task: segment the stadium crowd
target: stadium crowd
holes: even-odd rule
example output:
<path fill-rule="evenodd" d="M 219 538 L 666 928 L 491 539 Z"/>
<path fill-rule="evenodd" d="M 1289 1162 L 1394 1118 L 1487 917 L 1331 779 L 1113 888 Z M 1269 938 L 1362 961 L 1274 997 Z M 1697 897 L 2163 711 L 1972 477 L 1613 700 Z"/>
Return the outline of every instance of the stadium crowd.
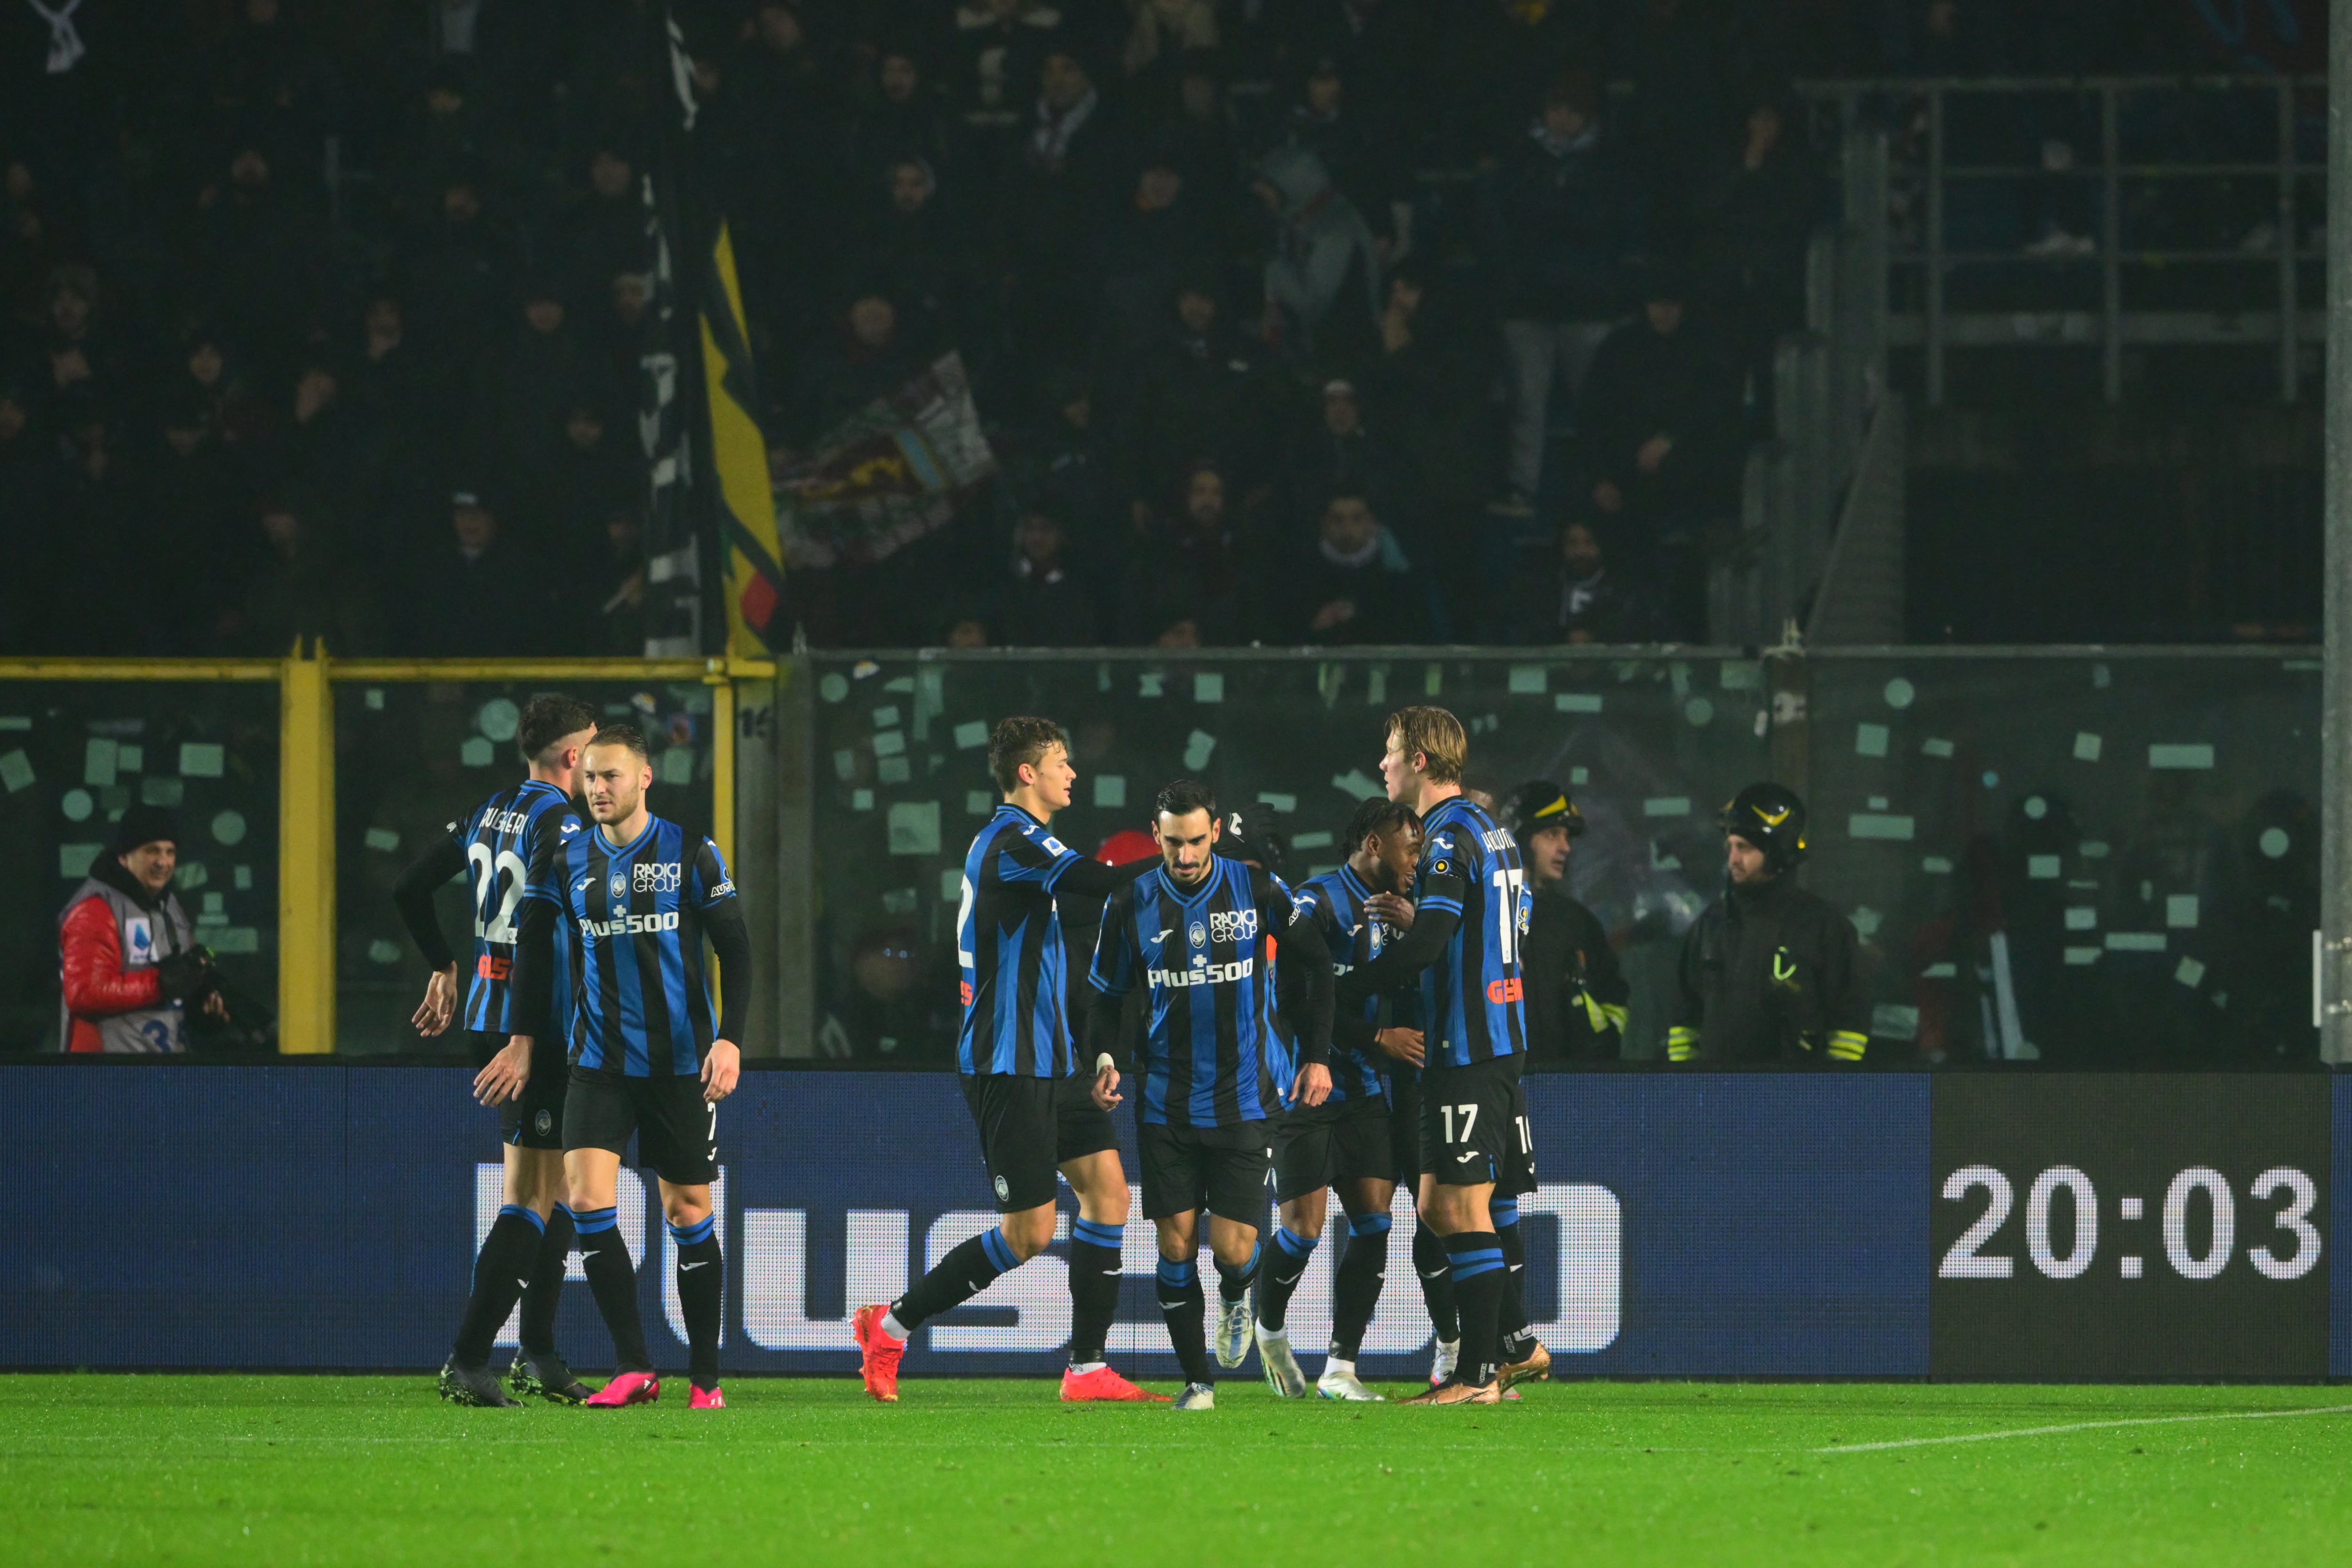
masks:
<path fill-rule="evenodd" d="M 1707 553 L 1735 516 L 1744 446 L 1768 423 L 1769 345 L 1801 316 L 1804 247 L 1825 191 L 1794 79 L 1833 74 L 2230 67 L 2195 5 L 1990 0 L 699 0 L 677 5 L 698 114 L 690 178 L 734 232 L 769 442 L 779 466 L 950 350 L 967 367 L 999 473 L 943 529 L 876 565 L 794 573 L 793 611 L 812 643 L 829 645 L 1643 641 L 1700 634 Z M 461 655 L 634 653 L 643 645 L 639 358 L 653 264 L 640 194 L 672 84 L 650 0 L 185 0 L 151 6 L 0 0 L 0 507 L 13 566 L 0 587 L 0 653 L 273 653 L 308 634 L 343 653 Z"/>

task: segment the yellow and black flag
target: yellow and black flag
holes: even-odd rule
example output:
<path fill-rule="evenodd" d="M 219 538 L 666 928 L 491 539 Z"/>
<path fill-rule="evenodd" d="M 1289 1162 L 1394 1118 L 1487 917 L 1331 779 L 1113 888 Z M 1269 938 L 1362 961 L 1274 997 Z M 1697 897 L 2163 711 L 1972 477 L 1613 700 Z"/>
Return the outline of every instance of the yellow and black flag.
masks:
<path fill-rule="evenodd" d="M 641 188 L 653 271 L 640 355 L 639 432 L 646 467 L 645 650 L 648 657 L 765 656 L 789 637 L 778 533 L 731 235 L 722 213 L 687 186 L 698 109 L 685 35 L 667 6 L 654 20 L 660 74 L 675 89 Z M 724 643 L 710 602 L 716 589 L 724 604 Z"/>

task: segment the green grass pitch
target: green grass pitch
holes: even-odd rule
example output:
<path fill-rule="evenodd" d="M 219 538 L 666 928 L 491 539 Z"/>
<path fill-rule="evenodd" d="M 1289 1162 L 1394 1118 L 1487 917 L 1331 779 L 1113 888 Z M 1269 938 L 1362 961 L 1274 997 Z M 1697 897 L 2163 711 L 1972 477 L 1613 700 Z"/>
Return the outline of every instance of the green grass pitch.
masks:
<path fill-rule="evenodd" d="M 689 1413 L 681 1377 L 651 1409 L 464 1411 L 436 1402 L 429 1377 L 22 1375 L 0 1384 L 0 1559 L 14 1564 L 152 1563 L 434 1564 L 582 1563 L 852 1564 L 1375 1565 L 1666 1563 L 2344 1563 L 2352 1557 L 2352 1398 L 2340 1389 L 1629 1384 L 1537 1385 L 1520 1404 L 1464 1411 L 1277 1402 L 1260 1384 L 1228 1381 L 1214 1413 L 1178 1415 L 1165 1406 L 1060 1406 L 1052 1382 L 908 1381 L 899 1406 L 874 1406 L 852 1379 L 733 1380 L 725 1413 Z"/>

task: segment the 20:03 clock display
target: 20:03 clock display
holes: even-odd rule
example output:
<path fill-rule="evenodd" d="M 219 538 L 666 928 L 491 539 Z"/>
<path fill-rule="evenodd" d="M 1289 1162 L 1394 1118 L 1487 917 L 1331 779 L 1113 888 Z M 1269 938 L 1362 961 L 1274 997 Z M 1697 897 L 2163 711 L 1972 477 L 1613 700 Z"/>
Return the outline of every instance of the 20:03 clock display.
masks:
<path fill-rule="evenodd" d="M 1931 1369 L 1937 1378 L 2016 1380 L 2325 1376 L 2327 1371 L 2330 1132 L 2329 1083 L 2323 1074 L 2078 1075 L 1955 1075 L 1937 1080 L 1931 1106 L 1932 1183 L 1929 1197 Z"/>

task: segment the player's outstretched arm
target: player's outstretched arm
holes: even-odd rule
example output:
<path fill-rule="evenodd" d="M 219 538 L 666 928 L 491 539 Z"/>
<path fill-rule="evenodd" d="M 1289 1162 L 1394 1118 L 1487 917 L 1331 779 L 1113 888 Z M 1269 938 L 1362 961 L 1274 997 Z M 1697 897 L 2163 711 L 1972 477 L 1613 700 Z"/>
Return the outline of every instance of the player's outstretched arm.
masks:
<path fill-rule="evenodd" d="M 1113 867 L 1088 857 L 1076 855 L 1054 875 L 1050 884 L 1055 895 L 1103 900 L 1161 863 L 1160 856 L 1150 855 Z"/>
<path fill-rule="evenodd" d="M 401 872 L 394 889 L 394 903 L 412 938 L 433 969 L 424 999 L 411 1019 L 420 1034 L 430 1038 L 444 1032 L 454 1016 L 457 1001 L 457 961 L 446 941 L 433 906 L 434 891 L 467 868 L 465 855 L 453 839 L 438 837 Z"/>

